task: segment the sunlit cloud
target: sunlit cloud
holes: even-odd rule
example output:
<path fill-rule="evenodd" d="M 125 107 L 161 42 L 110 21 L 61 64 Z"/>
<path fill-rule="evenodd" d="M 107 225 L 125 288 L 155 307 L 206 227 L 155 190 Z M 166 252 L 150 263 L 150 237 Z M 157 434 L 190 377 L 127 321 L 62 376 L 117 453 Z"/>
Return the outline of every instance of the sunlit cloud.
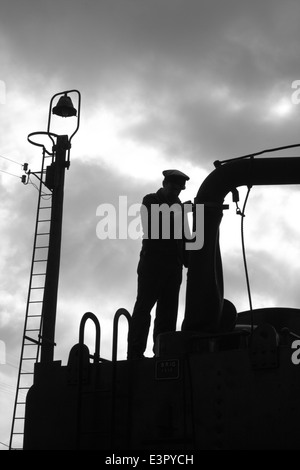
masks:
<path fill-rule="evenodd" d="M 293 108 L 293 106 L 291 102 L 288 98 L 281 98 L 277 103 L 272 106 L 270 110 L 270 114 L 275 117 L 282 118 L 288 117 L 292 112 Z"/>

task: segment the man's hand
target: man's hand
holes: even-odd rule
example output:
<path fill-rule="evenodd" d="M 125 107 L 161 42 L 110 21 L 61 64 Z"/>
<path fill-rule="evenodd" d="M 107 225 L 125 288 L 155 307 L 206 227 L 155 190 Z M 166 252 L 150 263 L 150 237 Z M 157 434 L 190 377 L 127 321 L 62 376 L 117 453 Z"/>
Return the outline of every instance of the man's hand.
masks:
<path fill-rule="evenodd" d="M 194 206 L 191 200 L 183 202 L 183 205 L 188 205 L 189 207 L 188 206 L 188 211 L 185 212 L 192 212 L 194 207 Z"/>

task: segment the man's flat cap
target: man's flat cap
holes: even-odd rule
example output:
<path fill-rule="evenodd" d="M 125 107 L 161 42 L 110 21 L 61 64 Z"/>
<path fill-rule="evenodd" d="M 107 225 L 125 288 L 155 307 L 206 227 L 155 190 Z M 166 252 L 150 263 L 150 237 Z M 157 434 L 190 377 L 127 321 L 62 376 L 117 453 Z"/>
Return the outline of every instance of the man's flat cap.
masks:
<path fill-rule="evenodd" d="M 187 175 L 180 171 L 175 169 L 171 169 L 169 170 L 165 170 L 161 173 L 166 177 L 164 178 L 172 178 L 181 179 L 186 181 L 190 179 Z"/>
<path fill-rule="evenodd" d="M 178 170 L 172 169 L 170 170 L 165 170 L 161 173 L 165 176 L 165 181 L 172 182 L 177 185 L 182 189 L 185 189 L 185 185 L 186 181 L 190 179 L 187 175 Z"/>

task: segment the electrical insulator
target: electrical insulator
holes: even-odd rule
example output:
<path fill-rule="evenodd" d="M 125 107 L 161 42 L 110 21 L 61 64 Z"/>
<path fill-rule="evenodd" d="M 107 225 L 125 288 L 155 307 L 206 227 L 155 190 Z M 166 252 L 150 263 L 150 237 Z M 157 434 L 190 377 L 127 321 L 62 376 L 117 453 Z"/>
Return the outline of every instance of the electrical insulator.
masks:
<path fill-rule="evenodd" d="M 24 184 L 26 184 L 26 175 L 22 175 L 21 178 L 21 182 Z"/>
<path fill-rule="evenodd" d="M 28 169 L 28 163 L 24 163 L 23 166 L 23 170 L 26 172 Z"/>

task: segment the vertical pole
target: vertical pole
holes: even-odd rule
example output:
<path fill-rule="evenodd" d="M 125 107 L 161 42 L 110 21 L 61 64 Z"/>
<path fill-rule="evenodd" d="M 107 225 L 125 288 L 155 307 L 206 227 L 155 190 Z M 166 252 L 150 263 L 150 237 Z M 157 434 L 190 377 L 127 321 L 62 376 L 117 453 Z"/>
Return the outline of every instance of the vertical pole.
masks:
<path fill-rule="evenodd" d="M 62 135 L 57 137 L 55 152 L 54 171 L 54 183 L 52 197 L 52 205 L 47 266 L 46 272 L 44 294 L 42 312 L 42 333 L 41 356 L 41 362 L 52 362 L 54 358 L 54 349 L 56 313 L 59 276 L 62 229 L 64 185 L 66 162 L 66 152 L 70 145 L 67 135 Z"/>

